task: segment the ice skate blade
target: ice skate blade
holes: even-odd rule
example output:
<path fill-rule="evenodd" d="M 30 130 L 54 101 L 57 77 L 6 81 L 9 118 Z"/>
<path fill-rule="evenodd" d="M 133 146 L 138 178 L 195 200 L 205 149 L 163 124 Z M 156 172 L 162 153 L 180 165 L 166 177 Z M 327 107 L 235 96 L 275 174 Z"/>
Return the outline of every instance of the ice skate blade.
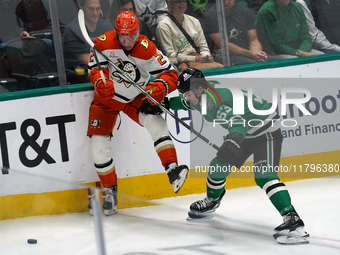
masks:
<path fill-rule="evenodd" d="M 306 244 L 310 243 L 308 242 L 310 241 L 306 238 L 310 236 L 309 235 L 305 230 L 304 227 L 300 227 L 296 229 L 292 231 L 291 231 L 288 229 L 283 230 L 273 234 L 274 239 L 280 244 L 287 245 Z"/>
<path fill-rule="evenodd" d="M 202 213 L 195 211 L 191 210 L 188 212 L 188 216 L 189 216 L 187 220 L 188 220 L 189 218 L 193 220 L 210 219 L 214 217 L 213 213 L 215 210 L 208 212 Z"/>
<path fill-rule="evenodd" d="M 205 217 L 195 218 L 191 218 L 190 216 L 186 218 L 188 219 L 185 220 L 190 221 L 205 221 L 210 219 L 214 217 L 213 215 L 209 215 Z"/>
<path fill-rule="evenodd" d="M 276 240 L 279 244 L 284 245 L 293 245 L 304 244 L 308 244 L 309 242 L 310 241 L 306 238 L 297 236 L 280 236 L 276 238 Z"/>
<path fill-rule="evenodd" d="M 276 239 L 281 236 L 294 237 L 299 237 L 304 238 L 309 237 L 309 235 L 304 228 L 305 227 L 299 227 L 294 230 L 290 231 L 289 229 L 282 230 L 277 232 L 273 234 L 274 239 Z"/>
<path fill-rule="evenodd" d="M 117 207 L 115 207 L 110 210 L 104 210 L 104 215 L 109 216 L 117 213 L 118 209 L 117 211 Z"/>

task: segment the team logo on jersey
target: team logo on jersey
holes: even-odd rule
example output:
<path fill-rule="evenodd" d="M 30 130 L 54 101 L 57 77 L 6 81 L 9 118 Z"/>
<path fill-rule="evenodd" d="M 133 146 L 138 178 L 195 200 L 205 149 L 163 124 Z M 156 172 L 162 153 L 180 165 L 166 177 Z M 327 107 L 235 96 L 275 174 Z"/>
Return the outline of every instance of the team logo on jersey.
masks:
<path fill-rule="evenodd" d="M 128 61 L 124 61 L 120 59 L 118 59 L 118 63 L 116 63 L 116 66 L 124 72 L 129 78 L 135 82 L 137 82 L 140 78 L 140 72 L 136 65 Z M 114 71 L 112 74 L 113 78 L 115 79 L 120 83 L 124 83 L 125 86 L 128 87 L 131 85 L 130 81 L 126 78 L 124 74 L 122 74 L 118 71 Z"/>
<path fill-rule="evenodd" d="M 102 41 L 106 41 L 106 39 L 107 39 L 105 34 L 98 37 L 98 39 Z"/>
<path fill-rule="evenodd" d="M 149 44 L 148 40 L 144 39 L 143 39 L 140 44 L 140 45 L 144 46 L 147 51 L 147 48 L 148 50 Z"/>
<path fill-rule="evenodd" d="M 208 110 L 212 110 L 213 109 L 215 105 L 215 100 L 214 102 L 213 98 L 208 98 L 207 101 L 207 108 Z"/>
<path fill-rule="evenodd" d="M 100 128 L 99 125 L 101 121 L 102 120 L 96 119 L 92 119 L 91 122 L 91 127 L 94 128 Z"/>
<path fill-rule="evenodd" d="M 116 53 L 113 49 L 111 52 L 110 50 L 109 57 L 112 58 L 119 57 L 115 55 L 117 54 Z"/>

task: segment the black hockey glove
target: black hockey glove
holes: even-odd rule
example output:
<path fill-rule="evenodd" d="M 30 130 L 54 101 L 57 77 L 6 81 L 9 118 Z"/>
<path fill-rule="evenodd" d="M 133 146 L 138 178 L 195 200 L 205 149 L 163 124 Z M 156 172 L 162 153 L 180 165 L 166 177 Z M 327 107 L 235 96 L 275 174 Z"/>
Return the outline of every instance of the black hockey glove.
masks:
<path fill-rule="evenodd" d="M 229 135 L 227 135 L 226 139 L 220 148 L 217 153 L 217 158 L 220 162 L 234 164 L 237 158 L 241 156 L 243 152 L 243 150 L 240 145 L 242 145 L 241 144 L 245 138 L 241 134 L 237 133 L 232 133 Z"/>
<path fill-rule="evenodd" d="M 163 110 L 157 105 L 151 105 L 151 103 L 147 100 L 145 100 L 141 106 L 140 108 L 140 112 L 147 114 L 151 114 L 155 115 L 162 114 L 163 112 Z M 168 111 L 170 107 L 170 105 L 169 101 L 167 97 L 165 97 L 163 101 L 160 104 L 164 106 Z"/>

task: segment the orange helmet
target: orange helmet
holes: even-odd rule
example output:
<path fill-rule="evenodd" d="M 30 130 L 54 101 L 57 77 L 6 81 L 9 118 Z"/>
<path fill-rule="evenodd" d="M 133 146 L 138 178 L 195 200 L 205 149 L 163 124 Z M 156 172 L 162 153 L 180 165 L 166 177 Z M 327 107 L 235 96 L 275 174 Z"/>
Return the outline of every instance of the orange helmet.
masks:
<path fill-rule="evenodd" d="M 138 33 L 139 31 L 139 22 L 136 15 L 134 13 L 130 12 L 120 12 L 117 17 L 115 21 L 115 31 L 117 35 L 122 36 L 132 36 Z"/>

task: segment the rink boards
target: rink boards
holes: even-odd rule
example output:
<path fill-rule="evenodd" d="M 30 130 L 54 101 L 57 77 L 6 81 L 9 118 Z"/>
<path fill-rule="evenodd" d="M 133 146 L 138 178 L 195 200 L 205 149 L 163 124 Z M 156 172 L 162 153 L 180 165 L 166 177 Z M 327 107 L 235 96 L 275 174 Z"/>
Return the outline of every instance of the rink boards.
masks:
<path fill-rule="evenodd" d="M 5 167 L 0 178 L 0 219 L 9 219 L 37 215 L 83 211 L 87 209 L 87 187 L 82 185 L 93 185 L 98 179 L 94 170 L 90 150 L 90 140 L 87 136 L 88 109 L 93 99 L 93 90 L 79 92 L 55 94 L 0 102 L 3 110 L 0 121 L 2 165 L 9 166 L 8 173 Z M 295 79 L 285 84 L 284 78 L 281 82 L 270 81 L 268 86 L 274 82 L 276 87 L 291 85 L 307 89 L 311 92 L 312 100 L 308 108 L 314 116 L 300 116 L 296 109 L 292 109 L 287 117 L 298 121 L 295 127 L 281 127 L 285 136 L 281 160 L 282 170 L 278 175 L 285 180 L 292 180 L 300 178 L 315 178 L 327 175 L 338 175 L 337 167 L 340 151 L 339 139 L 340 125 L 340 88 L 336 79 L 340 64 L 339 60 L 332 61 L 249 71 L 240 73 L 220 74 L 209 73 L 208 80 L 218 80 L 227 78 L 249 77 L 251 82 L 243 81 L 244 89 L 250 86 L 264 98 L 271 98 L 271 90 L 263 84 L 262 77 L 297 78 L 309 77 L 314 79 L 301 79 L 301 84 Z M 145 205 L 144 199 L 156 199 L 175 195 L 162 166 L 154 150 L 152 141 L 147 131 L 131 121 L 121 113 L 121 124 L 112 140 L 113 154 L 119 179 L 118 186 L 119 192 L 137 197 L 133 198 L 119 197 L 119 208 Z M 191 137 L 189 131 L 179 126 L 169 116 L 165 116 L 178 153 L 179 163 L 190 165 L 192 177 L 196 169 L 190 158 Z M 178 195 L 200 193 L 205 191 L 205 173 L 194 178 L 189 178 Z M 244 172 L 241 174 L 231 173 L 226 189 L 255 185 L 251 172 Z M 197 127 L 202 134 L 215 140 L 216 144 L 222 144 L 223 129 L 213 133 L 205 124 Z M 202 164 L 208 164 L 207 159 L 214 157 L 216 151 L 196 138 L 195 142 L 202 147 Z M 175 113 L 186 122 L 189 116 L 188 112 L 180 111 Z M 250 161 L 245 165 L 251 167 Z"/>

